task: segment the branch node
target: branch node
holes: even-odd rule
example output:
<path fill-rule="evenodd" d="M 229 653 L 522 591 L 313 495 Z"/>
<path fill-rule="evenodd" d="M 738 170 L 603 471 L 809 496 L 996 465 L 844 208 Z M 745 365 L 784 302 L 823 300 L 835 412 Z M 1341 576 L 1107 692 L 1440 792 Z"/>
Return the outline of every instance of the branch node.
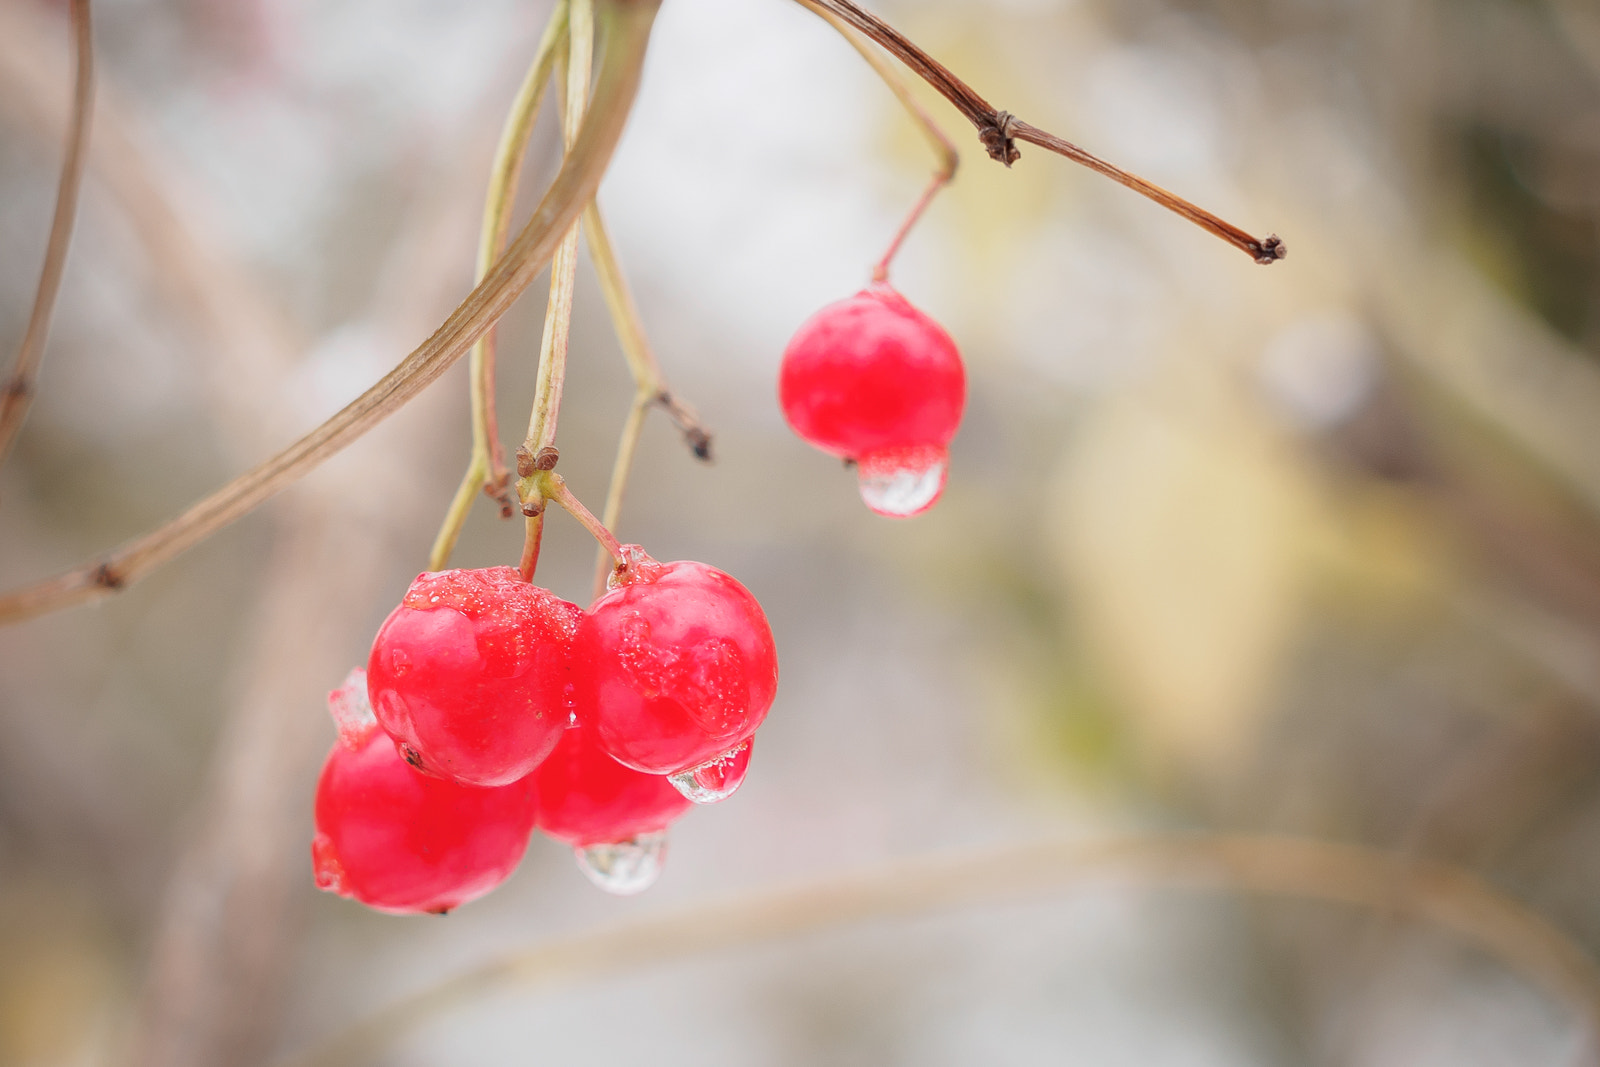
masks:
<path fill-rule="evenodd" d="M 546 504 L 544 500 L 541 498 L 524 502 L 521 507 L 522 512 L 525 517 L 532 518 L 539 516 L 544 512 Z"/>
<path fill-rule="evenodd" d="M 107 563 L 101 563 L 92 571 L 92 580 L 95 585 L 110 590 L 120 590 L 125 584 L 125 579 Z"/>
<path fill-rule="evenodd" d="M 535 458 L 531 450 L 524 445 L 517 448 L 515 454 L 517 475 L 521 478 L 526 479 L 532 477 L 536 471 Z"/>
<path fill-rule="evenodd" d="M 1003 109 L 995 112 L 990 121 L 979 128 L 979 138 L 991 158 L 1009 167 L 1020 158 L 1020 153 L 1014 142 L 1016 117 Z"/>
<path fill-rule="evenodd" d="M 545 446 L 540 448 L 534 459 L 535 469 L 539 471 L 550 471 L 556 468 L 559 458 L 559 450 L 553 446 Z"/>
<path fill-rule="evenodd" d="M 35 390 L 31 383 L 25 378 L 19 375 L 8 379 L 0 390 L 0 398 L 7 399 L 25 399 L 31 397 Z"/>
<path fill-rule="evenodd" d="M 1267 265 L 1287 257 L 1287 245 L 1277 234 L 1272 234 L 1258 242 L 1255 251 L 1255 260 L 1258 264 Z"/>

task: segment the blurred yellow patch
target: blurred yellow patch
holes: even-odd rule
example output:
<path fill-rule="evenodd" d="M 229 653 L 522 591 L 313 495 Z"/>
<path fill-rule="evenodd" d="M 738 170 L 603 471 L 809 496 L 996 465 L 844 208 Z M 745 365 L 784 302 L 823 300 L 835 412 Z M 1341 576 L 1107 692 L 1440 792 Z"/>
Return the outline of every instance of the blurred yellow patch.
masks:
<path fill-rule="evenodd" d="M 1292 451 L 1251 406 L 1210 382 L 1166 396 L 1145 394 L 1114 400 L 1092 420 L 1066 457 L 1053 522 L 1055 553 L 1082 636 L 1123 703 L 1138 717 L 1137 732 L 1160 756 L 1216 768 L 1242 749 L 1253 733 L 1294 630 L 1315 510 L 1314 490 Z"/>

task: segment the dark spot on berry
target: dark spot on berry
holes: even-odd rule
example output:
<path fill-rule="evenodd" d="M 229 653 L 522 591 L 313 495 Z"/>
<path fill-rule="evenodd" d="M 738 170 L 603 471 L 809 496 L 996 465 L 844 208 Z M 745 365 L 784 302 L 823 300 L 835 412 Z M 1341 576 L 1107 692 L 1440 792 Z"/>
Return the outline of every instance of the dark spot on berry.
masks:
<path fill-rule="evenodd" d="M 432 910 L 431 914 L 443 917 L 450 914 L 451 909 L 447 907 Z"/>
<path fill-rule="evenodd" d="M 419 753 L 411 746 L 406 744 L 401 744 L 400 749 L 402 757 L 407 764 L 420 771 L 425 769 L 423 760 Z"/>

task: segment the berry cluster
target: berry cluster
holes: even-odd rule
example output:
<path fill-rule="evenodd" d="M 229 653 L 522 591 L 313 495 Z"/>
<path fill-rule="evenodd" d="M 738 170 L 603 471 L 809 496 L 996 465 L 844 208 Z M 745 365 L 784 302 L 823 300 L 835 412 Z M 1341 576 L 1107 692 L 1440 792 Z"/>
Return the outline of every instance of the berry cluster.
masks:
<path fill-rule="evenodd" d="M 735 578 L 702 563 L 654 561 L 636 546 L 628 546 L 607 591 L 587 611 L 529 583 L 512 567 L 422 573 L 377 633 L 366 672 L 356 671 L 329 700 L 341 737 L 327 758 L 317 789 L 313 857 L 318 885 L 387 912 L 445 912 L 494 888 L 514 870 L 535 827 L 575 847 L 581 868 L 601 887 L 620 894 L 642 891 L 659 873 L 667 827 L 694 805 L 725 799 L 743 782 L 752 738 L 776 694 L 777 664 L 772 634 L 758 602 Z"/>

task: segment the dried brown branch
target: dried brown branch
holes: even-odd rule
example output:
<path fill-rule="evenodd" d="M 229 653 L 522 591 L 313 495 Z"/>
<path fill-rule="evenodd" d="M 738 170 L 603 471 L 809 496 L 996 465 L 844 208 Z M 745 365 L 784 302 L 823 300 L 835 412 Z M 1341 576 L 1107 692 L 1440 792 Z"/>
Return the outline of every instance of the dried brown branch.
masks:
<path fill-rule="evenodd" d="M 551 187 L 505 255 L 432 336 L 367 392 L 301 440 L 201 501 L 170 522 L 91 564 L 0 596 L 0 623 L 12 622 L 104 596 L 125 586 L 242 516 L 352 442 L 412 398 L 453 364 L 509 307 L 546 264 L 558 242 L 593 195 L 618 140 L 636 92 L 649 32 L 659 0 L 601 0 L 600 8 L 606 28 L 604 51 L 589 118 Z"/>
<path fill-rule="evenodd" d="M 1275 235 L 1259 238 L 1158 186 L 1109 163 L 1067 141 L 1020 120 L 1008 112 L 994 107 L 971 87 L 887 23 L 849 0 L 800 0 L 806 7 L 822 7 L 872 39 L 935 88 L 973 124 L 990 157 L 1010 167 L 1021 156 L 1015 142 L 1022 140 L 1069 158 L 1147 197 L 1251 255 L 1257 263 L 1269 264 L 1286 257 L 1286 244 Z"/>
<path fill-rule="evenodd" d="M 621 973 L 646 966 L 862 922 L 1065 892 L 1096 878 L 1167 888 L 1202 888 L 1364 907 L 1428 922 L 1450 930 L 1531 979 L 1578 1015 L 1592 1033 L 1600 1033 L 1600 970 L 1580 947 L 1541 917 L 1465 870 L 1365 848 L 1280 836 L 1150 836 L 1100 842 L 1058 841 L 1031 842 L 992 851 L 898 863 L 877 872 L 718 901 L 675 914 L 616 926 L 508 956 L 412 994 L 283 1067 L 352 1066 L 371 1058 L 408 1030 L 493 989 Z"/>
<path fill-rule="evenodd" d="M 71 0 L 70 13 L 76 64 L 72 109 L 53 218 L 34 304 L 11 375 L 0 388 L 0 463 L 6 457 L 30 407 L 71 240 L 86 161 L 94 99 L 94 71 L 92 30 L 89 0 Z"/>

